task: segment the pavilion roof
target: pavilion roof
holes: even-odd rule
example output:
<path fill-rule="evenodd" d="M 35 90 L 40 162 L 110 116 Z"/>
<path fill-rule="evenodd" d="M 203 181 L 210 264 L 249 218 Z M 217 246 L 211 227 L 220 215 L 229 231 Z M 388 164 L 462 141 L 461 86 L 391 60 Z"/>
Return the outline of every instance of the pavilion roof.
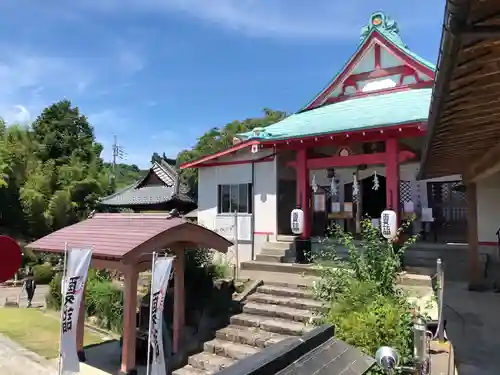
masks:
<path fill-rule="evenodd" d="M 116 206 L 123 207 L 151 205 L 165 203 L 174 200 L 187 203 L 196 204 L 194 200 L 187 195 L 189 189 L 186 185 L 179 182 L 177 171 L 166 162 L 154 162 L 147 175 L 134 183 L 115 193 L 109 196 L 102 198 L 99 203 L 104 206 Z M 151 174 L 156 175 L 162 184 L 147 184 Z"/>
<path fill-rule="evenodd" d="M 465 176 L 479 175 L 479 170 L 487 170 L 480 165 L 494 164 L 500 157 L 498 142 L 500 138 L 500 128 L 497 123 L 500 116 L 500 34 L 497 29 L 500 22 L 500 2 L 496 0 L 465 0 L 457 1 L 447 0 L 442 35 L 437 77 L 432 99 L 428 124 L 428 131 L 421 163 L 419 178 L 425 179 L 455 174 L 461 174 Z"/>
<path fill-rule="evenodd" d="M 173 217 L 169 214 L 159 213 L 140 214 L 136 213 L 128 214 L 119 213 L 105 214 L 99 213 L 88 219 L 73 225 L 61 229 L 50 234 L 27 245 L 27 248 L 37 251 L 60 253 L 64 252 L 65 244 L 70 248 L 76 248 L 93 247 L 93 257 L 113 260 L 136 259 L 145 253 L 150 254 L 154 251 L 160 251 L 176 243 L 189 243 L 225 252 L 232 243 L 220 235 L 201 226 L 187 222 L 178 217 Z"/>
<path fill-rule="evenodd" d="M 259 138 L 263 140 L 279 140 L 326 134 L 341 133 L 347 130 L 356 131 L 373 128 L 378 128 L 427 121 L 432 92 L 431 88 L 394 92 L 377 95 L 356 98 L 327 105 L 308 111 L 292 115 L 279 122 L 264 128 Z"/>

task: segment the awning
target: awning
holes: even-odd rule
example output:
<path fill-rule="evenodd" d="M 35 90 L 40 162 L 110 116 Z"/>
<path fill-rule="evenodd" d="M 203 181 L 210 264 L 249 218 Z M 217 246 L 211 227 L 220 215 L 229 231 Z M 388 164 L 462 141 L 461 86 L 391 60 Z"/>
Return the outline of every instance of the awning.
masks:
<path fill-rule="evenodd" d="M 187 222 L 177 217 L 172 217 L 167 214 L 152 213 L 144 214 L 135 213 L 129 214 L 114 213 L 110 214 L 96 214 L 92 217 L 76 224 L 63 228 L 27 245 L 30 250 L 59 253 L 64 252 L 65 244 L 70 248 L 93 247 L 93 257 L 112 260 L 137 261 L 143 255 L 149 255 L 156 251 L 160 251 L 178 243 L 191 244 L 195 247 L 212 248 L 222 252 L 227 252 L 228 247 L 232 246 L 231 242 L 218 234 L 201 226 Z"/>
<path fill-rule="evenodd" d="M 500 116 L 500 2 L 496 0 L 448 0 L 446 5 L 437 76 L 433 93 L 428 124 L 428 131 L 420 171 L 419 180 L 461 173 L 466 179 L 474 179 L 491 170 L 496 165 L 500 170 L 500 145 L 500 128 L 498 124 Z"/>

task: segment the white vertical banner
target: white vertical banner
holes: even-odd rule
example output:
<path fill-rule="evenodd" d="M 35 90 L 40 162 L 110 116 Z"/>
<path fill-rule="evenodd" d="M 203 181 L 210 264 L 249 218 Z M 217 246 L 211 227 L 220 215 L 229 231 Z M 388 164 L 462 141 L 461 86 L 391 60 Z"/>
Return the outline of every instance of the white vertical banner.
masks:
<path fill-rule="evenodd" d="M 80 372 L 80 363 L 78 358 L 76 341 L 77 337 L 77 329 L 80 307 L 83 297 L 84 289 L 92 256 L 92 249 L 69 249 L 67 252 L 67 263 L 65 275 L 63 279 L 61 311 L 61 326 L 60 359 L 59 374 L 66 375 L 76 374 Z"/>
<path fill-rule="evenodd" d="M 172 269 L 173 262 L 173 258 L 169 257 L 157 258 L 156 254 L 153 254 L 152 274 L 152 278 L 150 300 L 150 323 L 149 325 L 147 375 L 167 375 L 165 359 L 165 354 L 163 348 L 162 326 L 163 324 L 163 310 L 165 298 Z M 149 354 L 152 348 L 152 358 Z M 151 366 L 149 361 L 151 357 Z"/>

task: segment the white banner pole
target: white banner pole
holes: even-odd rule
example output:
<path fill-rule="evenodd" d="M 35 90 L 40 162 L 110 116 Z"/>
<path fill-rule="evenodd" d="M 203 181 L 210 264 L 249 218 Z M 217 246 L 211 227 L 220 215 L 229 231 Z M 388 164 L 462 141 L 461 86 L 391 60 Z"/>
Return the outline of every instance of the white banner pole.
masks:
<path fill-rule="evenodd" d="M 64 253 L 63 272 L 61 282 L 61 290 L 60 321 L 59 350 L 58 357 L 59 355 L 58 366 L 58 375 L 62 375 L 62 336 L 63 332 L 62 328 L 63 316 L 63 308 L 65 288 L 65 282 L 67 269 L 67 250 L 68 252 L 67 242 L 65 242 L 64 249 Z"/>
<path fill-rule="evenodd" d="M 148 336 L 147 362 L 146 375 L 150 375 L 150 371 L 151 345 L 152 322 L 153 310 L 153 286 L 154 274 L 155 266 L 157 258 L 157 253 L 153 251 L 152 259 L 151 278 L 150 293 L 149 302 L 150 306 L 149 313 Z"/>
<path fill-rule="evenodd" d="M 235 231 L 234 238 L 235 259 L 236 264 L 235 267 L 235 278 L 237 281 L 239 274 L 239 258 L 238 231 L 239 231 L 238 224 L 238 215 L 236 210 L 235 209 L 234 218 L 234 233 Z"/>

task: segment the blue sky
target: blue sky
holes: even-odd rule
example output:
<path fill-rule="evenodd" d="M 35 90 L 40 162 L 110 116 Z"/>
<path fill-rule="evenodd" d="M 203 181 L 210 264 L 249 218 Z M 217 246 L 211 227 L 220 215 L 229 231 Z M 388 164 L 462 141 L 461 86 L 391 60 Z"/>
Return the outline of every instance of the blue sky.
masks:
<path fill-rule="evenodd" d="M 115 133 L 126 154 L 124 161 L 146 167 L 154 150 L 172 156 L 196 143 L 196 138 L 212 127 L 221 126 L 230 121 L 258 115 L 264 107 L 294 112 L 304 105 L 328 83 L 358 46 L 360 28 L 366 24 L 371 13 L 382 9 L 398 22 L 403 39 L 415 53 L 436 62 L 443 18 L 444 0 L 403 1 L 399 0 L 105 0 L 49 0 L 43 1 L 17 0 L 0 2 L 0 115 L 10 123 L 31 121 L 42 108 L 65 97 L 80 108 L 94 126 L 97 138 L 105 147 L 104 158 L 110 160 L 110 147 Z"/>

